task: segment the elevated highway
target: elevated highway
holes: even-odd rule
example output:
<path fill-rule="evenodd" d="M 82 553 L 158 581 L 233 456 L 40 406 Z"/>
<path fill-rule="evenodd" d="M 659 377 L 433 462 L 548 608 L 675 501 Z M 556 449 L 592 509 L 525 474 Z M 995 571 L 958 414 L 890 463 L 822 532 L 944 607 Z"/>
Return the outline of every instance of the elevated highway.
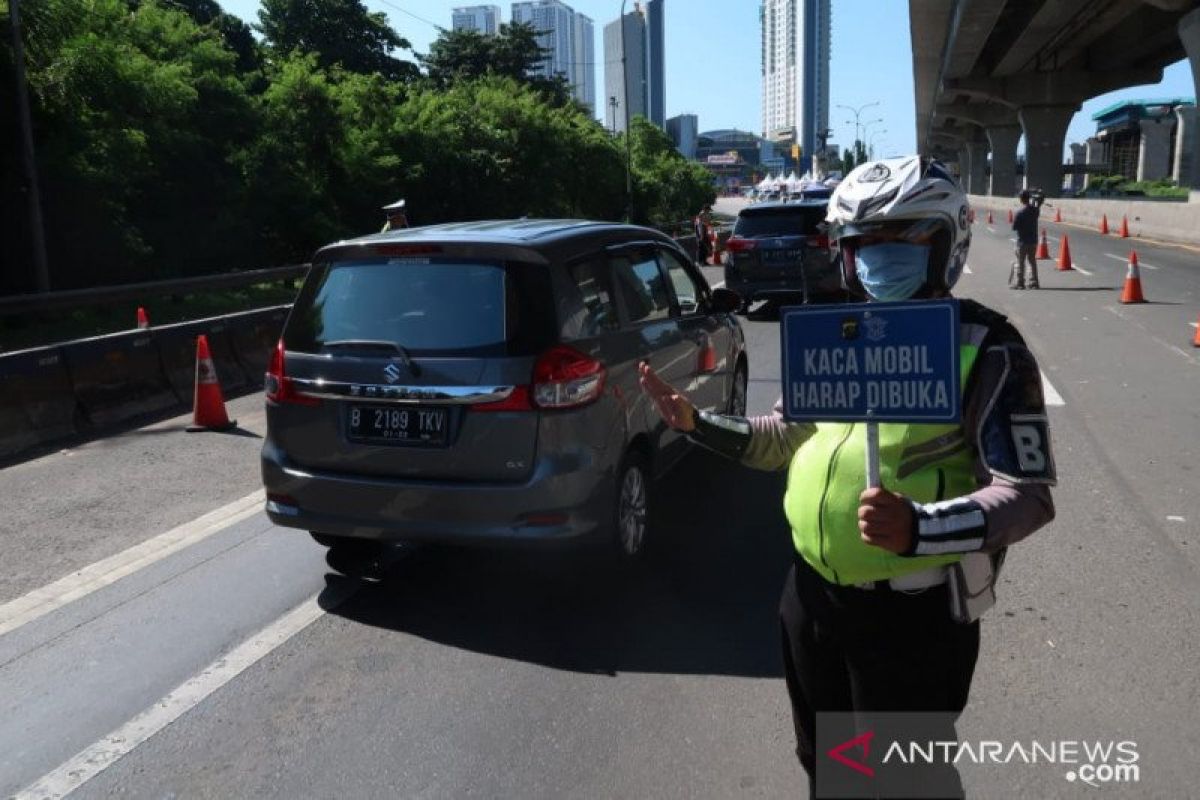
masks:
<path fill-rule="evenodd" d="M 1026 183 L 1058 195 L 1063 179 L 1062 155 L 1067 126 L 1085 100 L 1120 88 L 1159 82 L 1164 67 L 1188 57 L 1196 77 L 1200 48 L 1200 4 L 1193 0 L 910 0 L 910 11 L 918 148 L 959 164 L 967 187 L 972 193 L 1011 196 L 1017 190 L 1016 151 L 1022 134 L 1026 141 Z M 1181 156 L 1184 182 L 1199 186 L 1195 107 L 1179 109 L 1181 129 L 1188 134 Z M 991 176 L 986 176 L 990 154 Z"/>

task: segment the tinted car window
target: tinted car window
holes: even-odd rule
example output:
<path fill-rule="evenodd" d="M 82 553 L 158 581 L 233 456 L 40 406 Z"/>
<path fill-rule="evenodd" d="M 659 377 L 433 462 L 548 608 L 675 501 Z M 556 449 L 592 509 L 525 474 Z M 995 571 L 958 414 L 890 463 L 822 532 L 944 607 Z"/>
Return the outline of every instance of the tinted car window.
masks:
<path fill-rule="evenodd" d="M 615 289 L 620 296 L 630 322 L 637 322 L 667 318 L 670 314 L 670 294 L 656 260 L 650 251 L 633 255 L 614 256 L 610 261 Z"/>
<path fill-rule="evenodd" d="M 700 287 L 688 272 L 678 257 L 671 253 L 664 251 L 660 251 L 660 257 L 666 269 L 682 314 L 693 314 L 701 311 L 701 304 L 704 296 Z"/>
<path fill-rule="evenodd" d="M 334 341 L 360 340 L 394 342 L 415 353 L 447 353 L 479 355 L 529 354 L 545 346 L 552 337 L 545 270 L 532 266 L 431 259 L 385 259 L 316 265 L 297 300 L 285 331 L 285 342 L 289 350 L 315 353 Z"/>
<path fill-rule="evenodd" d="M 767 236 L 808 235 L 818 234 L 818 227 L 824 220 L 826 213 L 826 206 L 814 205 L 774 209 L 740 214 L 735 223 L 733 234 L 745 238 L 751 238 Z"/>
<path fill-rule="evenodd" d="M 562 322 L 562 338 L 567 340 L 591 337 L 618 327 L 616 309 L 604 263 L 601 259 L 576 262 L 568 266 L 567 271 L 570 278 L 567 288 L 560 300 L 560 318 Z"/>

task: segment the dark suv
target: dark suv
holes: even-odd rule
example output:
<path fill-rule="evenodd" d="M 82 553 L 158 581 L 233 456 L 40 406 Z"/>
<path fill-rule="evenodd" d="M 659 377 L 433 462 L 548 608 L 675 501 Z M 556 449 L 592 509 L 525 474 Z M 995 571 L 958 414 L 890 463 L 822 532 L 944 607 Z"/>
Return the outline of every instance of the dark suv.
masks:
<path fill-rule="evenodd" d="M 322 544 L 351 548 L 382 540 L 460 543 L 597 539 L 606 537 L 628 555 L 640 553 L 646 534 L 646 509 L 653 481 L 687 450 L 687 440 L 665 426 L 638 386 L 637 365 L 643 359 L 706 409 L 744 413 L 748 375 L 743 333 L 733 313 L 740 300 L 728 290 L 711 290 L 684 250 L 660 232 L 634 226 L 579 221 L 522 220 L 462 223 L 401 230 L 332 244 L 319 251 L 291 312 L 267 375 L 267 434 L 261 456 L 268 514 L 275 523 L 307 530 Z"/>
<path fill-rule="evenodd" d="M 740 211 L 726 245 L 725 268 L 725 285 L 741 296 L 745 308 L 755 300 L 768 298 L 799 299 L 811 301 L 837 299 L 843 292 L 839 270 L 831 257 L 828 239 L 820 228 L 826 216 L 827 199 L 812 199 L 792 202 L 772 202 L 750 205 Z"/>

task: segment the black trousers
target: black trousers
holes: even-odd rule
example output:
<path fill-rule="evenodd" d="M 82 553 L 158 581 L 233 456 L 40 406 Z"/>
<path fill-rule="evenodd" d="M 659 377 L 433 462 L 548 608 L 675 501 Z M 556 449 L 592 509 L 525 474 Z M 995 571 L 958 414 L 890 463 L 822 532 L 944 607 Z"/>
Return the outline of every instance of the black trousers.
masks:
<path fill-rule="evenodd" d="M 810 797 L 816 797 L 816 712 L 952 712 L 955 719 L 966 705 L 979 649 L 979 623 L 959 624 L 950 619 L 948 586 L 938 586 L 914 594 L 883 589 L 865 590 L 831 584 L 799 557 L 785 584 L 780 611 L 785 676 L 793 713 L 799 759 L 809 777 Z"/>

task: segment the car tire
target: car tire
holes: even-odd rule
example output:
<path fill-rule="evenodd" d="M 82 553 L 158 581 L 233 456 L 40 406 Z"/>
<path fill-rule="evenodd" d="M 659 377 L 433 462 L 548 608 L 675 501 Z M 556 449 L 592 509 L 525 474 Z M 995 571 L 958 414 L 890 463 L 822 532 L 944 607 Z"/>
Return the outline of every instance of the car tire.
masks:
<path fill-rule="evenodd" d="M 745 417 L 748 403 L 748 369 L 744 360 L 739 360 L 734 374 L 726 413 L 731 416 Z"/>
<path fill-rule="evenodd" d="M 613 540 L 621 560 L 632 561 L 640 559 L 645 552 L 650 515 L 651 480 L 647 458 L 640 450 L 632 449 L 625 455 L 618 470 L 613 494 L 612 513 Z"/>

